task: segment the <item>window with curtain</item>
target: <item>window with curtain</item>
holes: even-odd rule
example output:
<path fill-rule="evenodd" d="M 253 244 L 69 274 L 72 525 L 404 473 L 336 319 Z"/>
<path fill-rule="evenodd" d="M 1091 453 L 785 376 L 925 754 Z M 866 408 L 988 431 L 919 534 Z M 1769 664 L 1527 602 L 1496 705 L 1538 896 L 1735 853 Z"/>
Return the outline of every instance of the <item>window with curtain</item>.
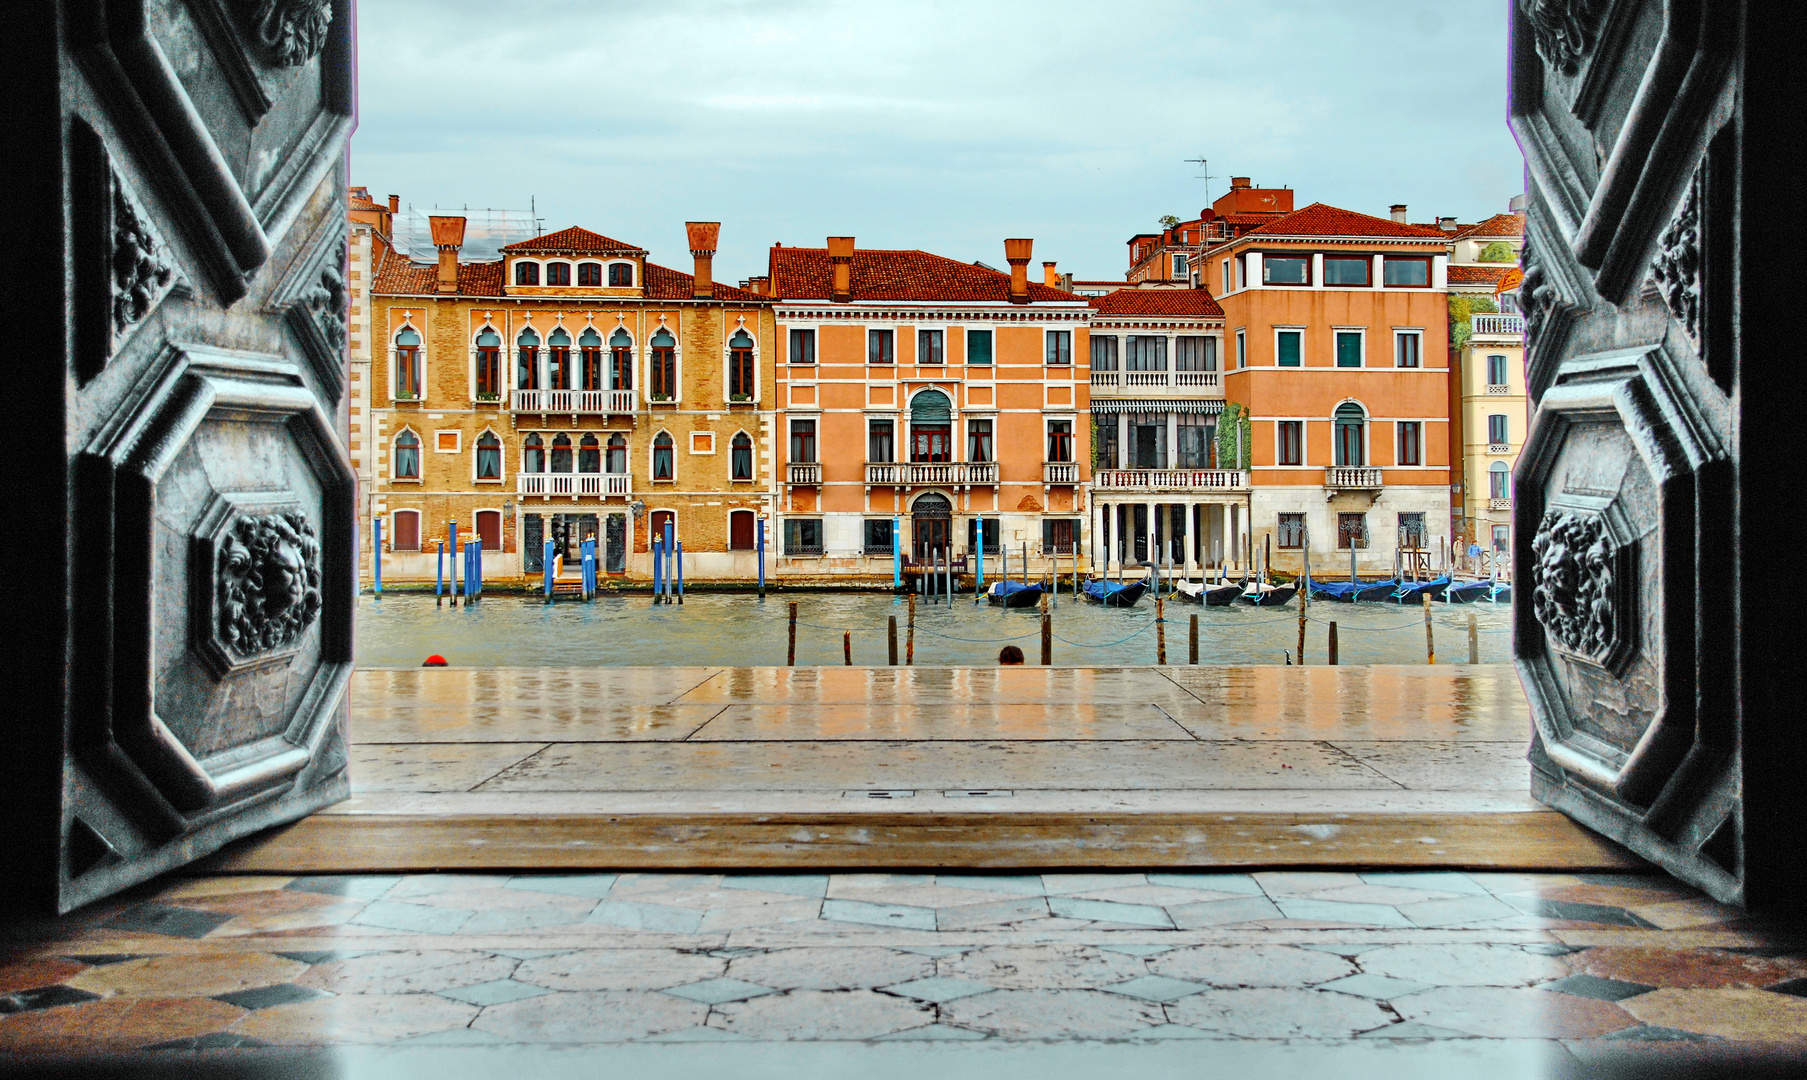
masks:
<path fill-rule="evenodd" d="M 562 327 L 551 332 L 548 341 L 548 389 L 559 390 L 571 390 L 571 337 Z"/>
<path fill-rule="evenodd" d="M 1113 335 L 1095 334 L 1090 337 L 1090 369 L 1094 371 L 1116 371 L 1118 367 L 1118 338 Z"/>
<path fill-rule="evenodd" d="M 895 363 L 894 340 L 894 331 L 889 329 L 870 329 L 868 333 L 868 352 L 867 363 L 873 365 L 891 365 Z"/>
<path fill-rule="evenodd" d="M 743 330 L 739 330 L 731 337 L 729 343 L 729 389 L 730 401 L 751 401 L 755 393 L 754 340 Z"/>
<path fill-rule="evenodd" d="M 1167 371 L 1166 337 L 1156 335 L 1130 335 L 1126 338 L 1124 368 L 1128 371 Z"/>
<path fill-rule="evenodd" d="M 867 461 L 873 463 L 891 463 L 895 461 L 895 422 L 890 419 L 873 419 L 868 422 L 868 438 Z"/>
<path fill-rule="evenodd" d="M 476 475 L 479 480 L 499 480 L 502 474 L 501 457 L 502 449 L 500 439 L 492 432 L 486 431 L 476 440 Z"/>
<path fill-rule="evenodd" d="M 1278 514 L 1278 525 L 1276 542 L 1279 547 L 1285 549 L 1300 549 L 1304 547 L 1306 517 L 1304 513 L 1292 512 L 1283 512 Z"/>
<path fill-rule="evenodd" d="M 966 335 L 966 364 L 978 366 L 987 366 L 992 364 L 993 341 L 991 330 L 967 330 Z"/>
<path fill-rule="evenodd" d="M 592 434 L 585 434 L 579 443 L 578 460 L 578 471 L 584 473 L 601 473 L 601 449 L 599 440 Z"/>
<path fill-rule="evenodd" d="M 1487 381 L 1490 386 L 1504 386 L 1508 384 L 1507 363 L 1507 356 L 1499 354 L 1490 354 L 1487 358 Z"/>
<path fill-rule="evenodd" d="M 1509 467 L 1503 462 L 1496 461 L 1489 466 L 1489 488 L 1490 498 L 1497 499 L 1511 499 L 1511 477 Z"/>
<path fill-rule="evenodd" d="M 1362 334 L 1358 331 L 1336 331 L 1335 336 L 1335 358 L 1336 366 L 1346 368 L 1362 368 Z"/>
<path fill-rule="evenodd" d="M 561 433 L 553 438 L 550 460 L 550 471 L 554 473 L 571 473 L 573 464 L 572 451 L 572 444 L 569 436 Z"/>
<path fill-rule="evenodd" d="M 594 262 L 585 262 L 578 265 L 578 285 L 582 287 L 598 287 L 602 285 L 602 267 L 600 263 Z"/>
<path fill-rule="evenodd" d="M 793 365 L 815 365 L 815 331 L 811 329 L 790 329 L 789 334 L 789 363 Z"/>
<path fill-rule="evenodd" d="M 792 419 L 790 423 L 790 463 L 816 463 L 816 421 L 812 419 Z"/>
<path fill-rule="evenodd" d="M 1276 365 L 1287 367 L 1297 367 L 1301 365 L 1302 347 L 1302 330 L 1281 330 L 1276 332 Z"/>
<path fill-rule="evenodd" d="M 1510 441 L 1509 418 L 1503 414 L 1493 414 L 1488 416 L 1488 442 L 1493 445 L 1507 445 Z"/>
<path fill-rule="evenodd" d="M 1365 256 L 1340 256 L 1326 255 L 1324 262 L 1325 285 L 1366 286 L 1370 284 L 1371 260 Z"/>
<path fill-rule="evenodd" d="M 989 419 L 977 419 L 968 421 L 968 437 L 967 460 L 980 463 L 992 462 L 994 458 L 993 435 L 993 421 Z"/>
<path fill-rule="evenodd" d="M 631 338 L 625 330 L 617 329 L 609 338 L 611 390 L 631 390 L 633 386 L 633 351 Z"/>
<path fill-rule="evenodd" d="M 404 430 L 395 438 L 395 479 L 420 479 L 420 440 L 413 432 Z"/>
<path fill-rule="evenodd" d="M 606 448 L 606 471 L 613 474 L 625 474 L 628 470 L 628 445 L 626 437 L 620 433 L 610 434 Z"/>
<path fill-rule="evenodd" d="M 1423 464 L 1423 423 L 1418 421 L 1403 421 L 1396 424 L 1398 436 L 1397 459 L 1399 466 L 1419 466 Z"/>
<path fill-rule="evenodd" d="M 545 451 L 542 436 L 537 433 L 532 433 L 524 440 L 523 451 L 522 472 L 536 474 L 545 473 Z"/>
<path fill-rule="evenodd" d="M 1066 366 L 1071 364 L 1071 331 L 1063 330 L 1046 331 L 1046 364 L 1053 366 Z"/>
<path fill-rule="evenodd" d="M 675 365 L 676 340 L 668 331 L 660 330 L 651 340 L 651 354 L 650 393 L 655 400 L 675 400 L 677 393 Z"/>
<path fill-rule="evenodd" d="M 421 337 L 413 328 L 405 327 L 396 335 L 395 362 L 396 367 L 395 396 L 398 400 L 413 400 L 422 397 Z"/>
<path fill-rule="evenodd" d="M 602 353 L 602 338 L 593 327 L 588 327 L 579 338 L 578 343 L 580 351 L 580 388 L 587 391 L 594 391 L 606 389 L 603 380 Z"/>
<path fill-rule="evenodd" d="M 634 283 L 634 266 L 630 263 L 619 262 L 610 264 L 608 270 L 610 287 L 631 287 Z"/>
<path fill-rule="evenodd" d="M 476 395 L 479 401 L 500 400 L 500 357 L 502 340 L 492 327 L 485 326 L 476 338 L 476 360 L 475 367 Z"/>
<path fill-rule="evenodd" d="M 738 432 L 731 441 L 731 479 L 746 481 L 754 479 L 753 464 L 753 441 L 746 432 Z"/>
<path fill-rule="evenodd" d="M 1177 430 L 1176 465 L 1181 468 L 1211 468 L 1216 432 L 1215 418 L 1202 413 L 1180 413 L 1176 418 Z"/>
<path fill-rule="evenodd" d="M 661 431 L 654 437 L 652 456 L 652 478 L 657 481 L 669 481 L 674 479 L 675 474 L 674 451 L 674 444 L 671 434 Z"/>
<path fill-rule="evenodd" d="M 551 286 L 569 286 L 571 282 L 571 264 L 563 262 L 553 262 L 546 265 L 546 285 Z"/>
<path fill-rule="evenodd" d="M 948 396 L 936 390 L 929 390 L 918 394 L 911 400 L 910 447 L 910 460 L 914 462 L 949 462 L 953 460 L 952 441 L 952 406 Z"/>
<path fill-rule="evenodd" d="M 538 356 L 539 335 L 530 327 L 523 330 L 517 338 L 517 365 L 516 388 L 530 390 L 539 388 Z"/>
<path fill-rule="evenodd" d="M 1073 519 L 1046 519 L 1042 521 L 1043 554 L 1072 555 L 1078 553 L 1080 538 L 1080 521 Z"/>
<path fill-rule="evenodd" d="M 1069 420 L 1050 420 L 1047 426 L 1047 461 L 1058 463 L 1072 462 L 1074 458 L 1073 422 Z"/>
<path fill-rule="evenodd" d="M 1334 416 L 1334 436 L 1335 466 L 1362 466 L 1366 464 L 1364 449 L 1364 430 L 1367 416 L 1361 406 L 1351 402 L 1345 402 L 1337 407 Z"/>
<path fill-rule="evenodd" d="M 1421 366 L 1421 356 L 1422 334 L 1417 332 L 1400 332 L 1395 335 L 1396 349 L 1396 366 L 1402 368 L 1416 368 Z"/>
<path fill-rule="evenodd" d="M 1187 335 L 1176 338 L 1175 370 L 1201 372 L 1217 370 L 1216 338 L 1204 335 Z"/>
<path fill-rule="evenodd" d="M 1304 461 L 1303 436 L 1303 421 L 1278 421 L 1277 426 L 1277 463 L 1281 465 L 1302 465 Z"/>
<path fill-rule="evenodd" d="M 817 518 L 787 518 L 784 523 L 785 527 L 785 555 L 790 556 L 820 555 L 823 551 L 822 520 Z"/>
<path fill-rule="evenodd" d="M 921 365 L 940 365 L 945 362 L 943 350 L 944 335 L 941 329 L 923 329 L 918 331 L 917 352 L 916 362 Z"/>
<path fill-rule="evenodd" d="M 536 286 L 540 283 L 540 267 L 536 262 L 523 261 L 517 263 L 515 269 L 515 285 Z"/>

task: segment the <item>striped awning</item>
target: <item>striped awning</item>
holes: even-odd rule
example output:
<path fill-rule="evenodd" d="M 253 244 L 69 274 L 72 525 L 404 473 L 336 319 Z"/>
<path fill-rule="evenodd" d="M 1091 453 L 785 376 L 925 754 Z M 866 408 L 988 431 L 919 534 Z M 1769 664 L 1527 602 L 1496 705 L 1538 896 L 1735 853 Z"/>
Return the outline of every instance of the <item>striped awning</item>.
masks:
<path fill-rule="evenodd" d="M 1161 400 L 1151 399 L 1103 399 L 1093 398 L 1090 404 L 1090 411 L 1097 414 L 1169 412 L 1186 413 L 1219 414 L 1224 410 L 1224 401 L 1220 399 Z"/>

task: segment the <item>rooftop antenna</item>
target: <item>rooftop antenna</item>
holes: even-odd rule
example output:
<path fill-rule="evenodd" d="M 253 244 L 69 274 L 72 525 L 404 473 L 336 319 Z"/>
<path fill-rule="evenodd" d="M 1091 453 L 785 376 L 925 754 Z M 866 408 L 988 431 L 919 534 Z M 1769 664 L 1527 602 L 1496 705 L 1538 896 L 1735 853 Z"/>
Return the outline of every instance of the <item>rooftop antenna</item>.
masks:
<path fill-rule="evenodd" d="M 1195 175 L 1195 178 L 1206 180 L 1206 190 L 1207 199 L 1209 199 L 1210 181 L 1216 177 L 1208 172 L 1208 163 L 1206 157 L 1202 156 L 1196 159 L 1185 159 L 1185 163 L 1199 164 L 1201 167 L 1201 174 Z"/>

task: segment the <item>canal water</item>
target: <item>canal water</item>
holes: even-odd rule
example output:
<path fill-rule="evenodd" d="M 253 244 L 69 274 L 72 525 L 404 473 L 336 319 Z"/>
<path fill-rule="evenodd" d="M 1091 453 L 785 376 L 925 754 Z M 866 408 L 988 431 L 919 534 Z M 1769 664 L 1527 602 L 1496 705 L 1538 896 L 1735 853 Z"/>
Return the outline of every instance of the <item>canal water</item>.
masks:
<path fill-rule="evenodd" d="M 440 654 L 456 667 L 679 665 L 758 666 L 785 664 L 788 603 L 799 604 L 798 665 L 842 664 L 842 631 L 851 631 L 854 665 L 887 663 L 886 618 L 897 616 L 902 660 L 908 601 L 885 594 L 773 593 L 765 601 L 743 594 L 691 594 L 682 606 L 653 605 L 649 596 L 604 596 L 589 602 L 560 601 L 550 605 L 528 595 L 491 595 L 473 607 L 437 607 L 432 596 L 405 594 L 359 598 L 356 662 L 368 667 L 418 667 L 428 655 Z M 1281 608 L 1205 608 L 1176 602 L 1166 605 L 1167 662 L 1187 663 L 1188 616 L 1199 616 L 1200 664 L 1283 664 L 1298 644 L 1298 601 Z M 917 602 L 916 664 L 962 666 L 995 664 L 1002 645 L 1018 644 L 1031 665 L 1039 660 L 1039 613 L 974 604 L 969 595 L 949 605 Z M 1310 605 L 1305 662 L 1324 664 L 1328 621 L 1338 622 L 1341 664 L 1422 664 L 1427 659 L 1422 609 L 1388 604 L 1323 603 Z M 1064 666 L 1154 665 L 1157 658 L 1154 605 L 1148 598 L 1132 609 L 1106 608 L 1062 596 L 1053 611 L 1053 663 Z M 1439 663 L 1466 663 L 1468 617 L 1476 616 L 1481 663 L 1510 661 L 1510 606 L 1434 604 L 1431 615 Z"/>

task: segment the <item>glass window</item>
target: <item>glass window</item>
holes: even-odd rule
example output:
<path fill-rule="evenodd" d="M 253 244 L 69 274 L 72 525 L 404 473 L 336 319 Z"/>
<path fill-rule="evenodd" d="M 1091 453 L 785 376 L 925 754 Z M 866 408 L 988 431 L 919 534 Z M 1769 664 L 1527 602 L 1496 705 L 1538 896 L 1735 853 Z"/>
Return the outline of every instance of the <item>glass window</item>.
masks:
<path fill-rule="evenodd" d="M 1046 331 L 1046 361 L 1048 365 L 1063 366 L 1071 364 L 1071 331 L 1063 330 Z"/>
<path fill-rule="evenodd" d="M 675 339 L 668 331 L 660 330 L 651 340 L 650 392 L 654 400 L 675 400 L 677 392 L 675 373 Z"/>
<path fill-rule="evenodd" d="M 867 461 L 874 463 L 891 463 L 895 461 L 895 422 L 890 419 L 875 419 L 869 421 Z"/>
<path fill-rule="evenodd" d="M 1303 548 L 1305 533 L 1305 514 L 1296 512 L 1283 512 L 1278 515 L 1277 545 L 1284 549 L 1294 549 Z"/>
<path fill-rule="evenodd" d="M 571 281 L 571 264 L 562 262 L 547 263 L 546 270 L 546 285 L 551 286 L 569 286 Z"/>
<path fill-rule="evenodd" d="M 617 329 L 609 338 L 611 390 L 631 390 L 633 386 L 633 374 L 634 364 L 631 338 L 624 329 Z"/>
<path fill-rule="evenodd" d="M 1060 463 L 1073 462 L 1073 422 L 1068 420 L 1053 420 L 1048 422 L 1048 455 L 1046 461 Z"/>
<path fill-rule="evenodd" d="M 404 328 L 396 335 L 396 398 L 406 400 L 416 399 L 421 396 L 422 375 L 420 361 L 421 336 L 411 328 Z"/>
<path fill-rule="evenodd" d="M 613 474 L 624 474 L 628 471 L 627 466 L 628 445 L 626 437 L 621 432 L 610 435 L 606 449 L 606 470 Z"/>
<path fill-rule="evenodd" d="M 416 435 L 409 431 L 404 430 L 395 439 L 395 475 L 397 479 L 420 479 L 420 441 Z"/>
<path fill-rule="evenodd" d="M 787 518 L 784 523 L 785 527 L 785 555 L 790 556 L 820 555 L 823 551 L 822 534 L 822 523 L 821 519 L 799 518 Z"/>
<path fill-rule="evenodd" d="M 634 282 L 634 268 L 631 263 L 617 262 L 609 265 L 609 286 L 614 287 L 631 287 Z"/>
<path fill-rule="evenodd" d="M 1431 259 L 1427 256 L 1389 256 L 1384 258 L 1383 269 L 1383 281 L 1386 286 L 1401 287 L 1429 287 L 1430 281 Z"/>
<path fill-rule="evenodd" d="M 1427 547 L 1427 534 L 1425 524 L 1425 514 L 1421 512 L 1399 512 L 1398 517 L 1399 546 L 1414 549 L 1422 549 Z"/>
<path fill-rule="evenodd" d="M 566 435 L 561 433 L 554 438 L 552 443 L 550 471 L 556 473 L 568 473 L 572 471 L 572 446 L 570 438 Z"/>
<path fill-rule="evenodd" d="M 1370 285 L 1371 259 L 1365 256 L 1336 256 L 1326 255 L 1324 262 L 1325 285 L 1364 286 Z"/>
<path fill-rule="evenodd" d="M 1503 414 L 1493 414 L 1488 416 L 1488 429 L 1489 443 L 1495 445 L 1506 445 L 1510 443 L 1509 418 Z"/>
<path fill-rule="evenodd" d="M 1301 256 L 1269 256 L 1263 258 L 1263 282 L 1269 284 L 1294 284 L 1303 285 L 1309 283 L 1309 259 Z"/>
<path fill-rule="evenodd" d="M 1304 464 L 1303 451 L 1303 421 L 1281 421 L 1277 423 L 1278 433 L 1278 465 L 1300 465 Z"/>
<path fill-rule="evenodd" d="M 1119 458 L 1119 441 L 1118 418 L 1116 414 L 1094 414 L 1093 421 L 1093 447 L 1095 467 L 1103 469 L 1116 469 Z"/>
<path fill-rule="evenodd" d="M 585 287 L 598 287 L 602 285 L 602 268 L 600 263 L 594 262 L 585 262 L 578 265 L 578 285 Z"/>
<path fill-rule="evenodd" d="M 1423 423 L 1416 421 L 1406 421 L 1397 423 L 1398 439 L 1398 464 L 1405 466 L 1418 466 L 1423 464 Z"/>
<path fill-rule="evenodd" d="M 1080 538 L 1080 521 L 1073 519 L 1042 519 L 1042 541 L 1044 554 L 1072 555 L 1078 553 Z"/>
<path fill-rule="evenodd" d="M 895 363 L 894 344 L 894 331 L 887 329 L 873 329 L 868 331 L 868 363 L 872 365 L 891 365 Z"/>
<path fill-rule="evenodd" d="M 1165 336 L 1145 335 L 1128 335 L 1126 342 L 1125 370 L 1134 371 L 1167 371 L 1166 340 Z"/>
<path fill-rule="evenodd" d="M 476 392 L 478 400 L 497 400 L 500 396 L 500 356 L 502 340 L 493 328 L 486 326 L 478 335 L 476 341 Z"/>
<path fill-rule="evenodd" d="M 1217 367 L 1215 337 L 1201 335 L 1189 335 L 1176 338 L 1175 371 L 1215 371 Z"/>
<path fill-rule="evenodd" d="M 1091 371 L 1116 371 L 1118 366 L 1118 338 L 1113 335 L 1093 334 L 1090 338 L 1090 350 L 1091 354 L 1090 367 Z"/>
<path fill-rule="evenodd" d="M 1490 386 L 1503 386 L 1508 384 L 1507 365 L 1507 356 L 1499 354 L 1490 354 L 1487 358 L 1487 381 Z"/>
<path fill-rule="evenodd" d="M 991 330 L 967 330 L 966 335 L 966 364 L 980 366 L 991 365 L 993 361 L 992 334 Z"/>
<path fill-rule="evenodd" d="M 540 269 L 538 263 L 523 261 L 516 264 L 515 271 L 515 285 L 521 285 L 534 286 L 540 283 Z"/>
<path fill-rule="evenodd" d="M 526 473 L 536 474 L 545 473 L 545 453 L 543 439 L 538 433 L 532 433 L 524 441 L 522 471 Z"/>
<path fill-rule="evenodd" d="M 865 554 L 889 556 L 893 553 L 893 521 L 889 518 L 866 518 L 863 523 L 863 550 Z"/>
<path fill-rule="evenodd" d="M 816 421 L 812 419 L 793 419 L 790 423 L 790 461 L 794 463 L 813 463 L 817 461 L 816 452 Z"/>
<path fill-rule="evenodd" d="M 731 476 L 733 480 L 753 480 L 753 442 L 747 433 L 741 432 L 736 434 L 731 442 Z"/>
<path fill-rule="evenodd" d="M 1338 533 L 1337 548 L 1346 550 L 1351 548 L 1364 549 L 1368 546 L 1368 536 L 1364 513 L 1338 513 Z"/>
<path fill-rule="evenodd" d="M 1177 429 L 1176 465 L 1181 468 L 1210 468 L 1216 433 L 1215 418 L 1201 413 L 1181 413 L 1176 417 Z"/>
<path fill-rule="evenodd" d="M 585 434 L 579 443 L 578 462 L 578 471 L 584 473 L 601 473 L 601 452 L 599 440 L 592 434 Z"/>
<path fill-rule="evenodd" d="M 1278 366 L 1297 367 L 1301 365 L 1302 345 L 1302 330 L 1282 330 L 1277 332 L 1276 341 L 1276 361 Z"/>
<path fill-rule="evenodd" d="M 1421 366 L 1421 351 L 1422 335 L 1417 332 L 1402 332 L 1396 334 L 1396 366 L 1403 368 L 1416 368 Z"/>
<path fill-rule="evenodd" d="M 1171 256 L 1172 268 L 1170 276 L 1175 279 L 1184 279 L 1187 275 L 1187 257 L 1183 254 L 1175 254 Z"/>
<path fill-rule="evenodd" d="M 1246 333 L 1239 329 L 1236 333 L 1236 352 L 1235 361 L 1238 368 L 1247 366 Z"/>
<path fill-rule="evenodd" d="M 755 391 L 754 341 L 743 329 L 737 332 L 729 341 L 729 393 L 731 401 L 751 401 Z"/>
<path fill-rule="evenodd" d="M 530 326 L 523 330 L 516 340 L 518 346 L 516 388 L 530 390 L 539 388 L 538 349 L 540 338 Z"/>
<path fill-rule="evenodd" d="M 501 442 L 493 432 L 486 431 L 480 435 L 476 443 L 476 468 L 477 478 L 483 480 L 501 479 Z"/>
<path fill-rule="evenodd" d="M 911 399 L 910 436 L 910 460 L 914 462 L 952 462 L 953 456 L 952 403 L 943 392 L 928 389 Z"/>
<path fill-rule="evenodd" d="M 1345 402 L 1337 407 L 1334 418 L 1334 449 L 1336 466 L 1362 466 L 1366 464 L 1365 458 L 1364 431 L 1366 419 L 1365 411 L 1358 405 L 1352 402 Z"/>
<path fill-rule="evenodd" d="M 967 460 L 982 463 L 994 461 L 993 434 L 993 421 L 988 418 L 968 421 L 968 437 Z"/>
<path fill-rule="evenodd" d="M 789 334 L 789 362 L 794 365 L 813 365 L 815 361 L 815 331 L 811 329 L 790 329 Z"/>
<path fill-rule="evenodd" d="M 1362 366 L 1362 353 L 1363 335 L 1358 331 L 1337 331 L 1335 335 L 1335 360 L 1338 367 L 1358 368 Z"/>
<path fill-rule="evenodd" d="M 674 479 L 674 451 L 672 438 L 667 432 L 661 432 L 654 438 L 652 466 L 654 480 L 670 481 Z"/>
<path fill-rule="evenodd" d="M 571 336 L 562 328 L 554 330 L 548 338 L 548 389 L 567 390 L 571 388 L 570 367 Z"/>
<path fill-rule="evenodd" d="M 1510 552 L 1510 541 L 1511 525 L 1497 524 L 1492 526 L 1492 545 L 1494 552 L 1503 555 Z"/>
<path fill-rule="evenodd" d="M 977 548 L 985 555 L 999 555 L 1000 531 L 1000 520 L 996 518 L 970 518 L 968 522 L 967 550 L 970 552 Z"/>
<path fill-rule="evenodd" d="M 944 363 L 944 331 L 937 329 L 924 329 L 918 331 L 917 352 L 916 363 L 924 365 L 940 365 Z"/>
<path fill-rule="evenodd" d="M 581 356 L 579 367 L 581 375 L 580 388 L 587 391 L 604 390 L 602 362 L 602 338 L 592 326 L 585 330 L 578 340 Z"/>
<path fill-rule="evenodd" d="M 1509 467 L 1503 462 L 1496 461 L 1489 466 L 1489 490 L 1490 498 L 1497 499 L 1509 499 L 1511 495 L 1511 479 Z"/>

